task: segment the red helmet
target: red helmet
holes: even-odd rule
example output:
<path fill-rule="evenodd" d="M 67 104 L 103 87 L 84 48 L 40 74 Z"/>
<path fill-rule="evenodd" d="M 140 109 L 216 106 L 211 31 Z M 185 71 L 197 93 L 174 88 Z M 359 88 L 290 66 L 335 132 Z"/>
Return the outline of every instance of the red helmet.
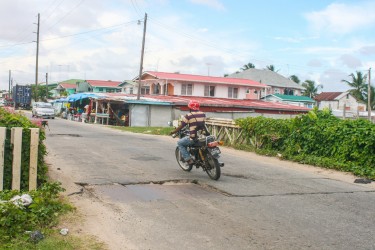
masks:
<path fill-rule="evenodd" d="M 199 102 L 192 100 L 190 100 L 189 104 L 188 102 L 188 107 L 192 110 L 199 110 L 200 106 Z"/>

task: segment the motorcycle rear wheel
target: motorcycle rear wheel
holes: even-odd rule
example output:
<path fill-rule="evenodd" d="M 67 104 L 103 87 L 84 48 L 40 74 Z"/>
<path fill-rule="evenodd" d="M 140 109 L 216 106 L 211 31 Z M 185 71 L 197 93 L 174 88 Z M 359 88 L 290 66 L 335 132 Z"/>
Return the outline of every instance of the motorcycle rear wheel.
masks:
<path fill-rule="evenodd" d="M 184 161 L 180 151 L 178 147 L 176 147 L 175 154 L 177 162 L 182 170 L 189 172 L 191 171 L 193 166 L 191 166 L 186 162 Z"/>
<path fill-rule="evenodd" d="M 213 180 L 217 180 L 219 179 L 221 175 L 221 171 L 220 164 L 217 159 L 216 159 L 209 153 L 207 153 L 206 159 L 205 164 L 206 162 L 206 169 L 205 169 L 209 177 Z"/>

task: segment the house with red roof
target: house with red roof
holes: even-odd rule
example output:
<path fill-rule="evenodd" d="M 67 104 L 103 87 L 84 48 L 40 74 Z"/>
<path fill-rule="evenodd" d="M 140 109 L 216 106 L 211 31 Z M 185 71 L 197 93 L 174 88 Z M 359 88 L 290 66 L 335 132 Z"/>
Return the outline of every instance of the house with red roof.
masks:
<path fill-rule="evenodd" d="M 57 94 L 57 96 L 62 96 L 62 94 L 66 92 L 67 95 L 74 94 L 76 91 L 76 84 L 72 83 L 62 82 L 63 83 L 59 83 L 55 89 L 55 91 Z"/>
<path fill-rule="evenodd" d="M 322 92 L 314 98 L 316 102 L 319 109 L 322 109 L 327 108 L 334 111 L 341 111 L 358 112 L 362 112 L 366 110 L 366 104 L 360 102 L 356 100 L 356 98 L 348 92 Z"/>
<path fill-rule="evenodd" d="M 206 76 L 186 74 L 161 72 L 147 71 L 141 75 L 141 95 L 153 95 L 176 96 L 187 96 L 198 97 L 217 98 L 240 99 L 259 99 L 259 93 L 268 86 L 259 82 L 247 79 L 223 77 Z M 139 77 L 136 77 L 132 83 L 125 84 L 124 87 L 125 93 L 138 93 L 138 83 Z"/>
<path fill-rule="evenodd" d="M 102 93 L 106 93 L 121 92 L 122 86 L 121 88 L 122 82 L 120 81 L 115 81 L 107 80 L 109 81 L 101 80 L 84 80 L 76 83 L 77 87 L 76 88 L 76 92 L 78 93 L 87 92 Z"/>

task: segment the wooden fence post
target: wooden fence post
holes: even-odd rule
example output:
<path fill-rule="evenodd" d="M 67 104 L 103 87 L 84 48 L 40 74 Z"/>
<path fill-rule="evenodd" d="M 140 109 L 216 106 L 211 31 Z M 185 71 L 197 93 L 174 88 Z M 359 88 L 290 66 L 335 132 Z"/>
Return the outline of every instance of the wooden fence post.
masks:
<path fill-rule="evenodd" d="M 37 171 L 38 155 L 39 135 L 39 128 L 30 128 L 30 156 L 29 175 L 29 191 L 34 190 L 37 188 Z"/>
<path fill-rule="evenodd" d="M 5 153 L 5 147 L 6 131 L 6 127 L 0 127 L 0 191 L 4 190 L 3 189 L 4 177 L 4 171 Z"/>
<path fill-rule="evenodd" d="M 11 130 L 11 144 L 13 144 L 13 154 L 12 175 L 12 190 L 20 190 L 21 183 L 21 160 L 22 140 L 22 132 L 23 128 L 17 127 L 13 127 Z"/>

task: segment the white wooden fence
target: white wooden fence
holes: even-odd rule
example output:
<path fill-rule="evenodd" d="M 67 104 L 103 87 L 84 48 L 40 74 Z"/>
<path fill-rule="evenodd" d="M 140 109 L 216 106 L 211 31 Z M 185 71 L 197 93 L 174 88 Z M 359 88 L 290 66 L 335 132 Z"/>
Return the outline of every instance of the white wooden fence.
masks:
<path fill-rule="evenodd" d="M 22 140 L 22 136 L 23 128 L 15 127 L 11 129 L 11 143 L 13 150 L 11 153 L 13 154 L 12 171 L 12 190 L 20 190 L 21 182 L 21 162 Z M 37 186 L 37 167 L 38 157 L 39 135 L 39 128 L 30 128 L 30 154 L 29 177 L 29 190 L 34 190 Z M 5 151 L 6 129 L 5 127 L 0 127 L 0 191 L 4 190 L 3 189 L 4 179 L 4 171 Z"/>

